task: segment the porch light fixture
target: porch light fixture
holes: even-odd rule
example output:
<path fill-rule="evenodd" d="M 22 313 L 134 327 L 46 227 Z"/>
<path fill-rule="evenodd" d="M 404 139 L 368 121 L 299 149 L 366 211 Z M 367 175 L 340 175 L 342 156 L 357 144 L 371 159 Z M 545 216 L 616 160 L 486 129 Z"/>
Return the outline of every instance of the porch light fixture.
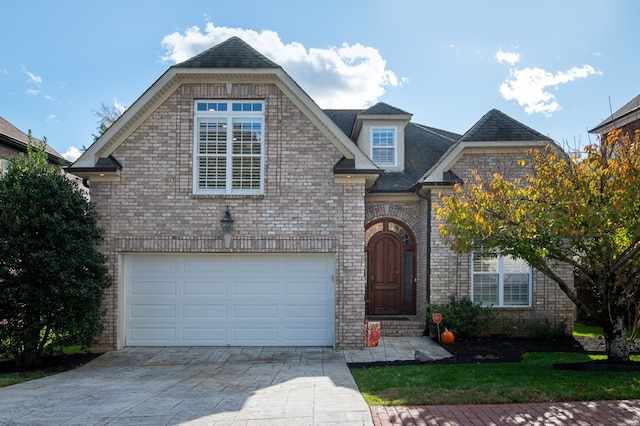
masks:
<path fill-rule="evenodd" d="M 224 240 L 225 248 L 229 248 L 231 243 L 231 233 L 233 230 L 234 220 L 233 220 L 229 210 L 229 207 L 227 206 L 223 217 L 220 221 L 220 226 L 223 234 Z"/>

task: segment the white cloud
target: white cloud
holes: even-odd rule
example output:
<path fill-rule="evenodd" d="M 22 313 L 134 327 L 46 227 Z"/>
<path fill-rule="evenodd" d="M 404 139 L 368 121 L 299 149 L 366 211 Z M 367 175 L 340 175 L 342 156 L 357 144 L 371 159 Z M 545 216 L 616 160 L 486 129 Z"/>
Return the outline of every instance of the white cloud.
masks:
<path fill-rule="evenodd" d="M 57 120 L 57 116 L 55 114 L 51 114 L 46 118 L 46 122 L 56 122 Z"/>
<path fill-rule="evenodd" d="M 237 28 L 217 27 L 212 23 L 207 23 L 203 31 L 194 26 L 181 33 L 175 32 L 164 37 L 161 43 L 167 53 L 161 58 L 165 61 L 181 62 L 233 36 L 237 36 L 279 65 L 323 108 L 358 108 L 373 105 L 385 92 L 387 86 L 398 86 L 409 81 L 397 77 L 394 72 L 386 68 L 386 63 L 377 49 L 357 43 L 352 45 L 344 43 L 340 47 L 314 48 L 305 48 L 301 43 L 295 42 L 284 44 L 276 32 L 269 30 L 259 32 Z"/>
<path fill-rule="evenodd" d="M 499 91 L 505 100 L 515 100 L 521 106 L 523 106 L 528 114 L 541 113 L 548 116 L 562 108 L 553 94 L 547 88 L 554 87 L 557 89 L 559 85 L 571 82 L 577 79 L 583 79 L 594 74 L 601 75 L 601 71 L 596 71 L 591 65 L 584 65 L 580 67 L 574 67 L 565 71 L 560 71 L 554 74 L 537 67 L 520 69 L 510 69 L 510 75 L 500 86 Z"/>
<path fill-rule="evenodd" d="M 27 70 L 23 64 L 22 68 L 23 70 L 28 76 L 29 77 L 27 81 L 30 82 L 34 83 L 39 86 L 41 83 L 42 85 L 42 79 L 41 77 L 34 74 Z"/>
<path fill-rule="evenodd" d="M 501 50 L 499 50 L 494 56 L 499 63 L 507 63 L 512 66 L 514 66 L 520 60 L 521 56 L 519 53 L 511 52 L 505 52 Z"/>
<path fill-rule="evenodd" d="M 64 158 L 69 161 L 74 161 L 81 155 L 81 151 L 76 147 L 74 146 L 70 146 L 67 150 L 67 151 L 62 154 L 63 158 Z"/>
<path fill-rule="evenodd" d="M 38 95 L 40 92 L 40 90 L 34 89 L 28 89 L 26 90 L 27 94 L 34 96 Z"/>

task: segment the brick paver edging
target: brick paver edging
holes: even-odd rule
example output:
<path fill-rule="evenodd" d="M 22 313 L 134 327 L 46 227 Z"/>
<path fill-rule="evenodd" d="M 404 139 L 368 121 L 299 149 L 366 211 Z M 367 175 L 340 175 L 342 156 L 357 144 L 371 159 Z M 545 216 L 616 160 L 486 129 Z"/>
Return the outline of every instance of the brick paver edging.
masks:
<path fill-rule="evenodd" d="M 452 405 L 408 406 L 370 406 L 374 425 L 378 426 L 399 425 L 442 425 L 451 426 L 516 424 L 517 425 L 587 425 L 591 426 L 628 425 L 640 425 L 640 400 L 613 400 L 603 401 L 515 404 Z"/>

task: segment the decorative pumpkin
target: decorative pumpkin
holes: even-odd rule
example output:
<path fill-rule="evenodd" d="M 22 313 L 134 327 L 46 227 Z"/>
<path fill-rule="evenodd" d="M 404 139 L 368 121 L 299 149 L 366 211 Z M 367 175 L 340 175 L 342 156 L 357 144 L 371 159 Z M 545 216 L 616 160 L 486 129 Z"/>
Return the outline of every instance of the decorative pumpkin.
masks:
<path fill-rule="evenodd" d="M 444 344 L 449 345 L 454 343 L 454 338 L 455 338 L 454 334 L 450 331 L 446 329 L 445 330 L 445 331 L 441 333 L 441 343 Z"/>

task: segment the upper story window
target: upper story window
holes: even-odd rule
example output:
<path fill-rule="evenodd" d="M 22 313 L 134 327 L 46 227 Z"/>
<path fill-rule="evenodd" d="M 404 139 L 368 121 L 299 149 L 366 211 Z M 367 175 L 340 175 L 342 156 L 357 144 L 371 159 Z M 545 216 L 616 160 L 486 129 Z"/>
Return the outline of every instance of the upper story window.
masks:
<path fill-rule="evenodd" d="M 264 102 L 246 101 L 199 100 L 195 102 L 194 170 L 193 183 L 195 194 L 263 194 L 264 127 Z"/>
<path fill-rule="evenodd" d="M 392 127 L 375 127 L 371 129 L 371 159 L 379 166 L 396 166 L 397 148 L 397 144 L 396 129 Z"/>
<path fill-rule="evenodd" d="M 480 251 L 472 253 L 472 298 L 474 302 L 488 306 L 492 305 L 498 307 L 527 307 L 532 305 L 532 270 L 526 261 L 506 255 L 488 253 Z"/>

